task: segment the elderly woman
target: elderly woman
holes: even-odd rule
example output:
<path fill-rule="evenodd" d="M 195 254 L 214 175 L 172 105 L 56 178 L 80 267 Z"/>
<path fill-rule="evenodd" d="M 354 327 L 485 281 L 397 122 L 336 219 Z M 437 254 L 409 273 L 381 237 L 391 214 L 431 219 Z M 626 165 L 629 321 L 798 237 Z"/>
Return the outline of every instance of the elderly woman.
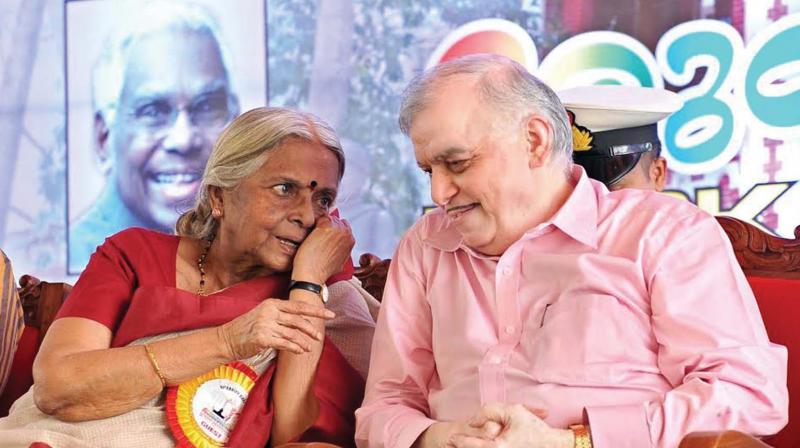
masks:
<path fill-rule="evenodd" d="M 260 447 L 299 440 L 352 445 L 353 415 L 363 396 L 363 378 L 352 364 L 364 365 L 363 353 L 345 358 L 326 335 L 325 321 L 335 317 L 325 306 L 329 293 L 325 283 L 331 284 L 331 302 L 338 302 L 352 328 L 371 337 L 373 322 L 356 281 L 345 281 L 353 271 L 348 257 L 354 241 L 348 225 L 330 214 L 344 170 L 344 154 L 333 130 L 315 117 L 280 108 L 259 108 L 238 116 L 220 136 L 206 167 L 195 207 L 177 220 L 177 237 L 133 227 L 109 238 L 94 254 L 46 336 L 34 366 L 35 386 L 15 404 L 9 417 L 0 421 L 0 438 L 5 444 L 24 446 L 36 441 L 54 446 L 213 446 Z M 368 337 L 360 341 L 369 350 Z"/>

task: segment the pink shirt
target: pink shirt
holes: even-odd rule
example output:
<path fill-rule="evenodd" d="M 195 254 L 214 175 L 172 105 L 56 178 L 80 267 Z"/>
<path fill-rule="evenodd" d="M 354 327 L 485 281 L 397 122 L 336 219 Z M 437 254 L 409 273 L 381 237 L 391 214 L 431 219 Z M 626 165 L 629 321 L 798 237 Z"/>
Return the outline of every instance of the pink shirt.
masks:
<path fill-rule="evenodd" d="M 520 403 L 549 410 L 548 423 L 557 428 L 588 420 L 595 448 L 676 447 L 683 435 L 693 431 L 734 428 L 753 434 L 774 434 L 788 422 L 787 349 L 769 342 L 756 302 L 724 234 L 714 218 L 690 204 L 661 194 L 632 190 L 609 192 L 577 168 L 573 171 L 574 191 L 553 219 L 532 229 L 499 257 L 488 257 L 467 249 L 441 209 L 425 215 L 403 238 L 391 265 L 375 335 L 365 401 L 356 413 L 358 446 L 408 448 L 433 421 L 469 420 L 483 405 L 495 402 Z"/>

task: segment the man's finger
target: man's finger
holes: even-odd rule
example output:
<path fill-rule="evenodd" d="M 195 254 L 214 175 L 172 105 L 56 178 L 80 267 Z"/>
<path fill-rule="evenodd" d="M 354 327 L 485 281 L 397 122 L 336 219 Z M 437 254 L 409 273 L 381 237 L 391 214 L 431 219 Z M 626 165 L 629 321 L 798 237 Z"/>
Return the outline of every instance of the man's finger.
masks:
<path fill-rule="evenodd" d="M 469 424 L 471 427 L 481 427 L 488 421 L 493 421 L 498 423 L 503 426 L 508 420 L 508 411 L 506 406 L 502 404 L 490 404 L 483 407 L 478 414 Z"/>
<path fill-rule="evenodd" d="M 546 419 L 549 414 L 549 413 L 546 409 L 534 407 L 526 405 L 524 405 L 527 410 L 535 415 L 541 419 Z"/>
<path fill-rule="evenodd" d="M 482 437 L 486 439 L 494 439 L 498 437 L 501 433 L 504 427 L 500 423 L 493 421 L 487 421 L 484 425 L 482 431 Z"/>
<path fill-rule="evenodd" d="M 493 441 L 461 434 L 456 434 L 451 437 L 448 446 L 453 446 L 457 448 L 494 448 L 498 445 Z"/>
<path fill-rule="evenodd" d="M 499 436 L 504 427 L 501 423 L 490 420 L 484 420 L 481 424 L 476 421 L 470 422 L 464 432 L 464 434 L 487 439 L 493 439 Z"/>

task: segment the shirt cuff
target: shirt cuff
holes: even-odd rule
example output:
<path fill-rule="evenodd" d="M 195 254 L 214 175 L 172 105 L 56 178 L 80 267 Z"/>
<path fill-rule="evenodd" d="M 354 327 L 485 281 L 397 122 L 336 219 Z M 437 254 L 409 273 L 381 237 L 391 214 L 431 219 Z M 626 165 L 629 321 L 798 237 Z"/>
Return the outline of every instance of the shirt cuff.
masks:
<path fill-rule="evenodd" d="M 386 446 L 401 448 L 410 448 L 423 432 L 433 424 L 437 422 L 421 415 L 410 414 L 402 417 L 392 422 L 393 435 L 395 440 L 393 444 L 386 444 Z"/>
<path fill-rule="evenodd" d="M 638 448 L 651 447 L 652 445 L 644 404 L 621 406 L 598 406 L 585 409 L 585 413 L 590 429 L 593 448 Z"/>

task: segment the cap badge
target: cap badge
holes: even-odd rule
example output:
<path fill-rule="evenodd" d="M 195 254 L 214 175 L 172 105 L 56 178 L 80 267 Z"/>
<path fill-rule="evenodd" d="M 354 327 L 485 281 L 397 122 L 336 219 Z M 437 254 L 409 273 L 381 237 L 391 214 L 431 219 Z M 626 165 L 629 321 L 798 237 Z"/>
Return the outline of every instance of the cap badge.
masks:
<path fill-rule="evenodd" d="M 593 135 L 591 131 L 585 127 L 575 123 L 575 117 L 574 113 L 568 110 L 567 113 L 572 127 L 573 151 L 581 152 L 582 151 L 588 151 L 593 149 Z"/>

